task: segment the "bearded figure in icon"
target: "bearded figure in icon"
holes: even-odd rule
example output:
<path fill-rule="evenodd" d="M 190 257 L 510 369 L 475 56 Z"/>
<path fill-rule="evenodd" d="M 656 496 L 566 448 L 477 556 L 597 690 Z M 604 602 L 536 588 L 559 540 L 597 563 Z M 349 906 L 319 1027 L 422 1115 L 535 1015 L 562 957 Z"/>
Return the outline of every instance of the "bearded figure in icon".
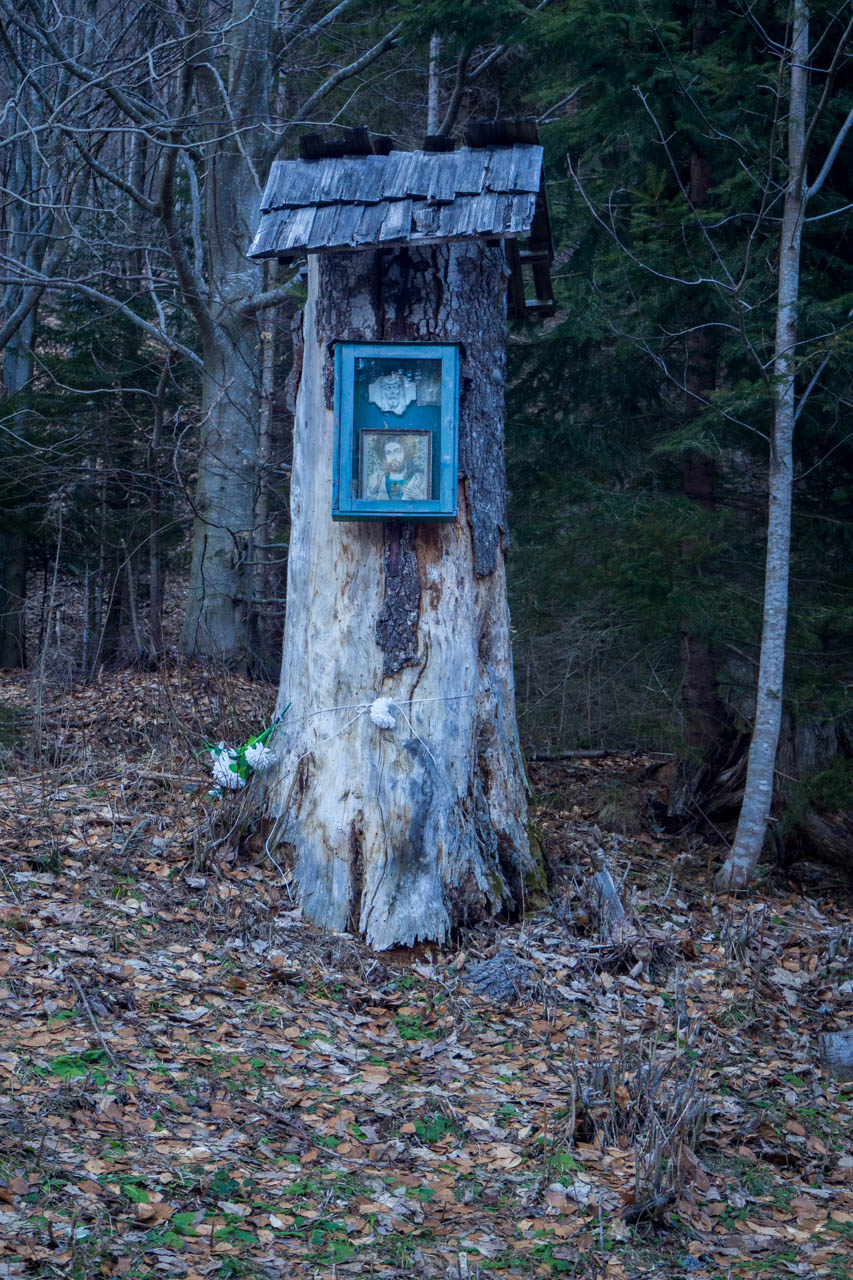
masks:
<path fill-rule="evenodd" d="M 410 442 L 397 436 L 392 436 L 382 442 L 379 463 L 370 475 L 365 496 L 391 502 L 410 501 L 424 501 L 428 498 L 426 473 L 416 455 L 416 451 Z"/>

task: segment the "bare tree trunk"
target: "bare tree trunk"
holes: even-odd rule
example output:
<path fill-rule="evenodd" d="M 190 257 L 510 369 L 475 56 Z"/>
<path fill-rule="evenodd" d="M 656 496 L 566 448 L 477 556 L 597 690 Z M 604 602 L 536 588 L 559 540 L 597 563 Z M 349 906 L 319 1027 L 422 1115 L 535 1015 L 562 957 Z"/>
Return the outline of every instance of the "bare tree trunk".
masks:
<path fill-rule="evenodd" d="M 210 139 L 204 190 L 206 286 L 196 270 L 194 311 L 203 337 L 204 369 L 202 379 L 202 446 L 194 511 L 195 521 L 183 645 L 188 656 L 218 660 L 243 669 L 252 664 L 254 573 L 253 555 L 258 491 L 261 339 L 259 321 L 248 302 L 264 291 L 264 266 L 245 257 L 258 217 L 261 191 L 260 166 L 269 143 L 264 127 L 270 121 L 275 87 L 273 44 L 278 25 L 278 0 L 259 0 L 251 5 L 235 0 L 236 21 L 229 48 L 228 108 L 244 133 L 221 140 L 222 85 L 203 52 L 195 65 L 200 124 Z M 173 253 L 180 259 L 181 230 L 173 216 L 168 229 Z M 203 30 L 199 35 L 200 49 L 205 49 Z"/>
<path fill-rule="evenodd" d="M 149 625 L 150 661 L 155 664 L 162 658 L 164 651 L 163 620 L 164 586 L 164 574 L 162 552 L 162 497 L 163 487 L 161 454 L 163 441 L 163 430 L 165 411 L 165 397 L 169 379 L 170 357 L 166 357 L 158 384 L 154 404 L 154 414 L 147 469 L 151 487 L 149 515 L 148 558 L 149 578 Z"/>
<path fill-rule="evenodd" d="M 429 50 L 427 127 L 426 131 L 428 135 L 435 135 L 439 127 L 440 99 L 440 62 L 441 38 L 436 30 L 431 35 Z"/>
<path fill-rule="evenodd" d="M 266 327 L 261 334 L 262 349 L 258 457 L 258 491 L 252 540 L 252 557 L 255 568 L 252 610 L 256 628 L 256 647 L 259 672 L 275 671 L 278 665 L 271 636 L 277 622 L 270 604 L 274 594 L 272 555 L 272 531 L 270 519 L 270 500 L 275 353 L 275 337 L 274 316 L 270 313 L 265 318 Z M 274 264 L 269 264 L 270 279 L 274 278 Z"/>
<path fill-rule="evenodd" d="M 120 549 L 124 561 L 124 565 L 127 581 L 127 603 L 135 649 L 135 660 L 138 664 L 143 658 L 144 650 L 138 618 L 136 581 L 133 569 L 133 556 L 124 543 L 123 543 Z"/>
<path fill-rule="evenodd" d="M 341 254 L 312 258 L 295 429 L 287 614 L 279 707 L 291 706 L 277 736 L 277 763 L 268 799 L 278 839 L 295 849 L 296 874 L 304 915 L 325 928 L 361 933 L 376 949 L 446 937 L 452 926 L 523 906 L 543 885 L 541 868 L 529 850 L 526 787 L 517 736 L 504 564 L 506 519 L 502 445 L 505 321 L 503 252 L 498 248 L 454 244 L 388 254 Z M 330 517 L 333 445 L 333 368 L 330 344 L 335 340 L 441 340 L 462 344 L 459 517 L 453 524 L 333 523 Z M 392 699 L 393 730 L 374 724 L 366 710 L 379 695 Z"/>
<path fill-rule="evenodd" d="M 257 485 L 257 450 L 260 407 L 257 363 L 259 354 L 255 320 L 219 327 L 215 341 L 206 346 L 202 390 L 203 419 L 202 446 L 195 500 L 195 520 L 188 597 L 183 633 L 184 650 L 190 657 L 219 660 L 230 666 L 246 668 L 249 648 L 249 603 L 252 587 L 251 540 L 254 528 Z"/>
<path fill-rule="evenodd" d="M 0 547 L 0 558 L 2 562 L 2 582 L 0 586 L 0 667 L 21 668 L 26 666 L 25 614 L 27 573 L 27 538 L 21 533 L 12 531 L 4 533 Z"/>
<path fill-rule="evenodd" d="M 28 561 L 26 531 L 19 526 L 24 512 L 7 511 L 0 536 L 0 659 L 0 667 L 21 668 L 26 666 L 26 636 L 25 615 Z M 3 381 L 6 398 L 26 398 L 33 374 L 34 359 L 32 346 L 35 338 L 36 312 L 34 307 L 3 349 Z M 15 413 L 15 421 L 23 432 L 27 430 L 26 412 Z"/>
<path fill-rule="evenodd" d="M 793 472 L 793 439 L 796 415 L 796 354 L 801 245 L 805 203 L 805 152 L 809 41 L 808 16 L 803 0 L 794 0 L 788 133 L 788 179 L 784 198 L 780 239 L 779 277 L 774 362 L 774 414 L 769 467 L 769 500 L 763 621 L 754 728 L 749 752 L 745 795 L 733 846 L 715 881 L 719 889 L 740 889 L 752 881 L 764 842 L 773 796 L 775 765 L 782 715 L 791 531 Z"/>

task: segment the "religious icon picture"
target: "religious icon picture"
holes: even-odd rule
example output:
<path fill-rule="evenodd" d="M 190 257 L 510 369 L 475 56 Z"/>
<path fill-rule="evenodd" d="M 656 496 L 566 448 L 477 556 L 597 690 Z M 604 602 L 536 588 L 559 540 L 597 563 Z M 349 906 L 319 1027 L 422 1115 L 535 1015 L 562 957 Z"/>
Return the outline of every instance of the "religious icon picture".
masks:
<path fill-rule="evenodd" d="M 360 434 L 361 450 L 361 498 L 384 502 L 422 502 L 431 500 L 432 463 L 431 454 L 432 433 L 425 430 L 402 431 L 386 430 L 362 430 Z"/>

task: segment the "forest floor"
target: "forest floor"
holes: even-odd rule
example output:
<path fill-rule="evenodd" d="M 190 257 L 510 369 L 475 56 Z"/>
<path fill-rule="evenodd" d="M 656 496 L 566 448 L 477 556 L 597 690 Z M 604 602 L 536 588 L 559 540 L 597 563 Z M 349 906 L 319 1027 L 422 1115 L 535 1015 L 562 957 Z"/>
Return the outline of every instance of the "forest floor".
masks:
<path fill-rule="evenodd" d="M 748 900 L 710 898 L 708 847 L 654 830 L 648 757 L 633 756 L 537 765 L 532 774 L 553 881 L 551 909 L 465 931 L 449 946 L 376 954 L 347 937 L 322 935 L 301 922 L 286 882 L 267 857 L 198 838 L 217 826 L 201 751 L 205 737 L 242 740 L 269 720 L 272 690 L 235 679 L 178 670 L 151 674 L 115 673 L 73 692 L 42 697 L 8 674 L 0 678 L 0 729 L 5 739 L 0 795 L 0 1277 L 420 1277 L 531 1277 L 561 1274 L 600 1280 L 850 1277 L 853 1254 L 852 1086 L 822 1074 L 815 1039 L 853 1013 L 853 904 L 848 887 L 812 868 L 770 872 Z M 620 885 L 629 915 L 607 936 L 592 885 L 603 865 Z"/>

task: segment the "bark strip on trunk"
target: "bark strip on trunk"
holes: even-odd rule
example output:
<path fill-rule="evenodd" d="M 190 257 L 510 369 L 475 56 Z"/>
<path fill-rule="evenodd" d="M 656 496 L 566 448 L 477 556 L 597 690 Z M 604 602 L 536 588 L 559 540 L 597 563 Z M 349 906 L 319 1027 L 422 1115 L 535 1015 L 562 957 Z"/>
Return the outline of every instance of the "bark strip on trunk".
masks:
<path fill-rule="evenodd" d="M 389 256 L 366 252 L 312 258 L 304 329 L 304 359 L 296 412 L 286 627 L 279 707 L 291 707 L 276 737 L 278 760 L 268 799 L 282 842 L 292 845 L 304 916 L 325 928 L 360 932 L 376 949 L 428 939 L 443 941 L 454 925 L 522 906 L 542 877 L 529 848 L 524 774 L 517 737 L 504 565 L 503 396 L 505 325 L 503 252 L 478 245 L 441 245 Z M 335 340 L 368 341 L 390 338 L 460 343 L 461 366 L 459 518 L 455 524 L 421 523 L 401 533 L 398 552 L 380 523 L 331 521 L 333 434 L 333 349 Z M 367 711 L 378 696 L 391 698 L 394 729 L 379 728 Z M 401 592 L 405 623 L 401 632 L 390 620 Z"/>
<path fill-rule="evenodd" d="M 383 676 L 393 675 L 404 667 L 416 665 L 418 660 L 418 629 L 421 583 L 415 546 L 416 526 L 408 523 L 401 527 L 399 521 L 393 520 L 387 524 L 384 566 L 386 581 L 386 595 L 376 625 L 376 640 L 384 654 Z"/>

